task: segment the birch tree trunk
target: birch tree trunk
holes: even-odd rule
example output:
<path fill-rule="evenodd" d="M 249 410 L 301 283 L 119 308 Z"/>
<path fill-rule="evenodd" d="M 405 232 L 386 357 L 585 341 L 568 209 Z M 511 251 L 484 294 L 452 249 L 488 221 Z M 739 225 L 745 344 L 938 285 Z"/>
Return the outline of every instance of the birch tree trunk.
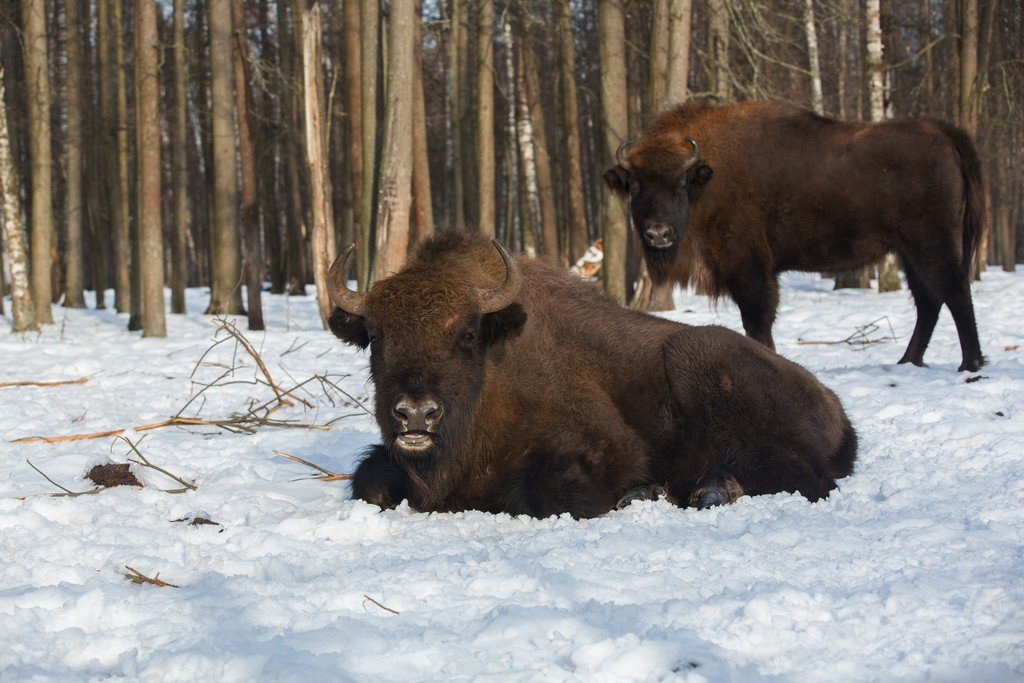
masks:
<path fill-rule="evenodd" d="M 809 70 L 812 109 L 819 115 L 824 115 L 824 109 L 820 60 L 814 8 L 814 0 L 805 0 L 805 12 L 804 16 L 806 39 L 808 48 Z"/>
<path fill-rule="evenodd" d="M 478 213 L 477 228 L 483 234 L 494 237 L 496 233 L 495 184 L 494 96 L 493 89 L 493 19 L 494 7 L 493 0 L 480 0 L 479 7 L 477 45 L 477 200 Z"/>
<path fill-rule="evenodd" d="M 867 0 L 866 6 L 867 28 L 867 50 L 866 63 L 869 79 L 870 116 L 872 121 L 881 121 L 885 119 L 884 82 L 884 67 L 880 9 L 880 0 Z M 897 262 L 894 254 L 887 254 L 880 265 L 878 282 L 879 292 L 898 291 L 900 287 Z"/>
<path fill-rule="evenodd" d="M 66 156 L 67 199 L 65 204 L 67 239 L 66 248 L 65 307 L 80 308 L 85 307 L 84 294 L 83 203 L 82 178 L 83 150 L 81 104 L 82 100 L 82 67 L 83 55 L 81 34 L 82 24 L 79 8 L 79 0 L 66 0 L 66 50 L 67 58 L 66 107 L 67 119 Z"/>
<path fill-rule="evenodd" d="M 232 18 L 234 29 L 234 41 L 233 62 L 241 186 L 241 215 L 245 246 L 245 278 L 247 293 L 248 330 L 265 330 L 263 318 L 261 295 L 263 266 L 259 221 L 256 176 L 256 161 L 252 130 L 253 126 L 252 97 L 249 85 L 248 68 L 249 49 L 245 16 L 244 0 L 232 0 Z"/>
<path fill-rule="evenodd" d="M 139 270 L 143 337 L 166 337 L 163 288 L 164 282 L 163 239 L 161 215 L 161 146 L 159 80 L 160 44 L 157 31 L 156 0 L 139 0 L 136 6 L 135 20 L 136 58 L 135 63 L 138 94 L 136 125 L 139 183 L 139 263 L 135 265 Z"/>
<path fill-rule="evenodd" d="M 0 64 L 0 190 L 2 197 L 3 241 L 11 276 L 12 316 L 12 333 L 38 329 L 29 278 L 28 256 L 25 243 L 20 192 L 21 185 L 16 165 L 12 159 L 5 101 L 4 70 Z"/>
<path fill-rule="evenodd" d="M 575 61 L 575 51 L 570 0 L 559 0 L 559 36 L 563 105 L 564 152 L 566 160 L 566 190 L 568 197 L 569 236 L 568 263 L 574 263 L 586 251 L 590 244 L 582 176 L 581 147 Z"/>
<path fill-rule="evenodd" d="M 332 309 L 327 286 L 327 272 L 334 255 L 330 247 L 333 230 L 333 212 L 325 147 L 326 138 L 323 123 L 324 109 L 321 99 L 322 87 L 321 68 L 322 56 L 321 11 L 318 3 L 306 10 L 299 7 L 305 2 L 298 2 L 296 8 L 301 14 L 301 34 L 303 77 L 305 140 L 308 168 L 308 176 L 312 198 L 311 204 L 312 224 L 311 246 L 313 274 L 319 311 L 325 330 Z"/>
<path fill-rule="evenodd" d="M 530 36 L 528 27 L 525 19 L 520 22 L 523 36 L 520 44 L 521 64 L 524 85 L 523 102 L 526 106 L 525 111 L 531 130 L 537 197 L 540 215 L 539 224 L 541 253 L 544 260 L 555 265 L 559 262 L 559 239 L 550 156 L 548 152 L 546 125 L 534 43 Z"/>
<path fill-rule="evenodd" d="M 618 0 L 599 0 L 598 11 L 598 27 L 601 70 L 601 106 L 603 122 L 603 159 L 606 165 L 614 164 L 614 153 L 621 141 L 626 140 L 628 120 L 626 84 L 625 23 L 622 7 Z M 603 242 L 604 256 L 602 270 L 605 290 L 621 303 L 625 303 L 627 291 L 626 277 L 628 225 L 623 205 L 607 187 L 602 187 Z"/>
<path fill-rule="evenodd" d="M 238 193 L 236 160 L 237 150 L 234 127 L 232 80 L 232 29 L 230 0 L 209 0 L 209 17 L 212 113 L 211 117 L 213 156 L 213 217 L 211 247 L 212 255 L 211 298 L 207 313 L 216 314 L 242 314 L 240 236 L 237 207 Z"/>
<path fill-rule="evenodd" d="M 174 113 L 171 136 L 173 203 L 173 225 L 171 251 L 171 312 L 177 314 L 186 313 L 185 292 L 187 281 L 186 238 L 190 218 L 188 205 L 187 162 L 186 154 L 188 138 L 184 20 L 184 0 L 173 0 L 173 53 Z"/>
<path fill-rule="evenodd" d="M 687 97 L 689 69 L 689 57 L 691 38 L 692 8 L 692 0 L 669 0 L 669 22 L 668 51 L 665 97 L 660 109 L 666 109 L 677 103 L 685 101 Z"/>
<path fill-rule="evenodd" d="M 392 0 L 389 31 L 389 54 L 386 107 L 377 220 L 376 257 L 374 267 L 374 279 L 381 279 L 398 271 L 407 257 L 411 207 L 413 94 L 414 36 L 413 22 L 417 21 L 416 0 Z"/>
<path fill-rule="evenodd" d="M 29 139 L 29 154 L 31 166 L 31 204 L 30 213 L 32 291 L 36 322 L 53 323 L 51 306 L 53 289 L 51 280 L 55 248 L 53 210 L 50 108 L 50 90 L 45 13 L 45 0 L 21 0 L 21 9 L 24 26 L 24 55 L 28 105 Z"/>
<path fill-rule="evenodd" d="M 361 0 L 360 9 L 361 44 L 362 158 L 362 187 L 361 191 L 363 224 L 362 240 L 357 251 L 358 274 L 360 288 L 364 290 L 368 287 L 372 277 L 372 245 L 377 215 L 375 210 L 377 159 L 377 116 L 379 17 L 379 0 Z"/>

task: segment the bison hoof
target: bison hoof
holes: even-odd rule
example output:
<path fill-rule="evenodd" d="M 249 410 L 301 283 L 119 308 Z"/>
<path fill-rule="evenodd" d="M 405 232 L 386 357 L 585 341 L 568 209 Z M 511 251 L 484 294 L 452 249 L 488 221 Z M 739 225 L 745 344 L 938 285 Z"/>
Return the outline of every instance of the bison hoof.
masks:
<path fill-rule="evenodd" d="M 647 486 L 635 487 L 627 490 L 620 498 L 615 505 L 615 509 L 620 510 L 628 506 L 636 501 L 649 500 L 655 500 L 667 496 L 666 490 L 661 485 Z"/>
<path fill-rule="evenodd" d="M 744 490 L 733 476 L 719 471 L 712 471 L 703 477 L 698 486 L 692 493 L 688 502 L 688 506 L 703 509 L 712 507 L 731 504 L 744 494 Z"/>
<path fill-rule="evenodd" d="M 985 360 L 982 356 L 981 358 L 965 359 L 959 367 L 957 372 L 978 372 L 984 364 Z"/>

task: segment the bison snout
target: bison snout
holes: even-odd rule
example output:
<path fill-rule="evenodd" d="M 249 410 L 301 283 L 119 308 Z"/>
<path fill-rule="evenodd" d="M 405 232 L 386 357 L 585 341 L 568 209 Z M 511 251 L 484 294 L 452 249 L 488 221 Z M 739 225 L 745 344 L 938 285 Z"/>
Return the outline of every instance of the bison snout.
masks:
<path fill-rule="evenodd" d="M 428 399 L 416 401 L 408 399 L 402 399 L 394 407 L 394 413 L 405 431 L 413 432 L 420 431 L 426 432 L 434 429 L 440 421 L 443 415 L 443 410 L 435 401 Z"/>
<path fill-rule="evenodd" d="M 674 231 L 670 226 L 663 223 L 655 223 L 647 226 L 644 231 L 644 238 L 648 246 L 655 248 L 666 248 L 671 246 L 674 242 Z"/>

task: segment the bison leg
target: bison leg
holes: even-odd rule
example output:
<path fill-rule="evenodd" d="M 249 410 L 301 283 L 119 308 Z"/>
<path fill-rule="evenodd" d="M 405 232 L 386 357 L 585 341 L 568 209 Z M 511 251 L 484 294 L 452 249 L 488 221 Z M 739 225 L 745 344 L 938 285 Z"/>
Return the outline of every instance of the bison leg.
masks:
<path fill-rule="evenodd" d="M 705 509 L 711 507 L 731 504 L 744 494 L 744 489 L 735 478 L 724 468 L 720 466 L 714 466 L 705 473 L 691 493 L 687 505 L 700 509 Z"/>
<path fill-rule="evenodd" d="M 409 479 L 407 473 L 390 460 L 385 449 L 381 444 L 372 448 L 358 466 L 352 478 L 352 497 L 377 505 L 384 509 L 394 508 L 398 503 L 408 498 L 409 488 Z"/>
<path fill-rule="evenodd" d="M 976 322 L 971 295 L 969 277 L 966 275 L 958 276 L 955 281 L 949 284 L 945 301 L 953 317 L 957 330 L 962 352 L 962 362 L 957 371 L 978 371 L 984 364 L 985 360 L 980 348 Z"/>
<path fill-rule="evenodd" d="M 777 283 L 773 277 L 754 264 L 742 267 L 737 271 L 743 274 L 730 279 L 727 284 L 727 290 L 738 306 L 747 336 L 775 351 L 772 328 L 776 315 L 779 302 L 779 292 Z"/>
<path fill-rule="evenodd" d="M 918 366 L 924 366 L 923 357 L 938 319 L 941 306 L 941 301 L 936 293 L 923 281 L 912 263 L 904 259 L 904 269 L 906 274 L 908 285 L 912 293 L 917 311 L 917 320 L 913 333 L 906 350 L 899 363 L 911 363 Z"/>

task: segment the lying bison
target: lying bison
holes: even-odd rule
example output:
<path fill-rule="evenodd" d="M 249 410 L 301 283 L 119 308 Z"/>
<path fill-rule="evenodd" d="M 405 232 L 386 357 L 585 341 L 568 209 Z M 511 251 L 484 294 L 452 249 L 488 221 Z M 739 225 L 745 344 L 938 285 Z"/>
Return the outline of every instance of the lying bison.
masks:
<path fill-rule="evenodd" d="M 797 491 L 812 501 L 825 497 L 853 468 L 857 438 L 837 397 L 803 369 L 738 334 L 719 327 L 691 327 L 622 308 L 600 290 L 565 271 L 528 259 L 515 260 L 498 244 L 464 232 L 448 231 L 424 243 L 400 273 L 375 283 L 367 295 L 348 290 L 343 273 L 350 246 L 332 267 L 328 286 L 335 307 L 328 325 L 342 341 L 370 350 L 371 376 L 375 386 L 375 413 L 384 443 L 373 447 L 354 473 L 353 496 L 388 508 L 405 499 L 418 511 L 480 510 L 541 517 L 566 512 L 580 518 L 604 514 L 624 498 L 662 486 L 672 499 L 698 507 L 731 502 L 739 495 Z"/>
<path fill-rule="evenodd" d="M 975 148 L 967 135 L 950 124 L 931 120 L 897 120 L 880 123 L 840 123 L 789 105 L 758 102 L 716 107 L 696 102 L 682 105 L 657 117 L 633 146 L 621 146 L 617 165 L 604 173 L 606 183 L 629 203 L 651 275 L 656 282 L 685 282 L 690 271 L 701 278 L 711 294 L 727 293 L 737 303 L 747 335 L 774 349 L 771 331 L 779 301 L 777 274 L 790 270 L 847 270 L 878 262 L 888 251 L 899 254 L 917 309 L 917 324 L 901 361 L 921 365 L 942 305 L 946 303 L 956 324 L 963 356 L 960 370 L 978 370 L 983 364 L 969 286 L 970 265 L 980 238 L 985 215 L 983 174 Z"/>

